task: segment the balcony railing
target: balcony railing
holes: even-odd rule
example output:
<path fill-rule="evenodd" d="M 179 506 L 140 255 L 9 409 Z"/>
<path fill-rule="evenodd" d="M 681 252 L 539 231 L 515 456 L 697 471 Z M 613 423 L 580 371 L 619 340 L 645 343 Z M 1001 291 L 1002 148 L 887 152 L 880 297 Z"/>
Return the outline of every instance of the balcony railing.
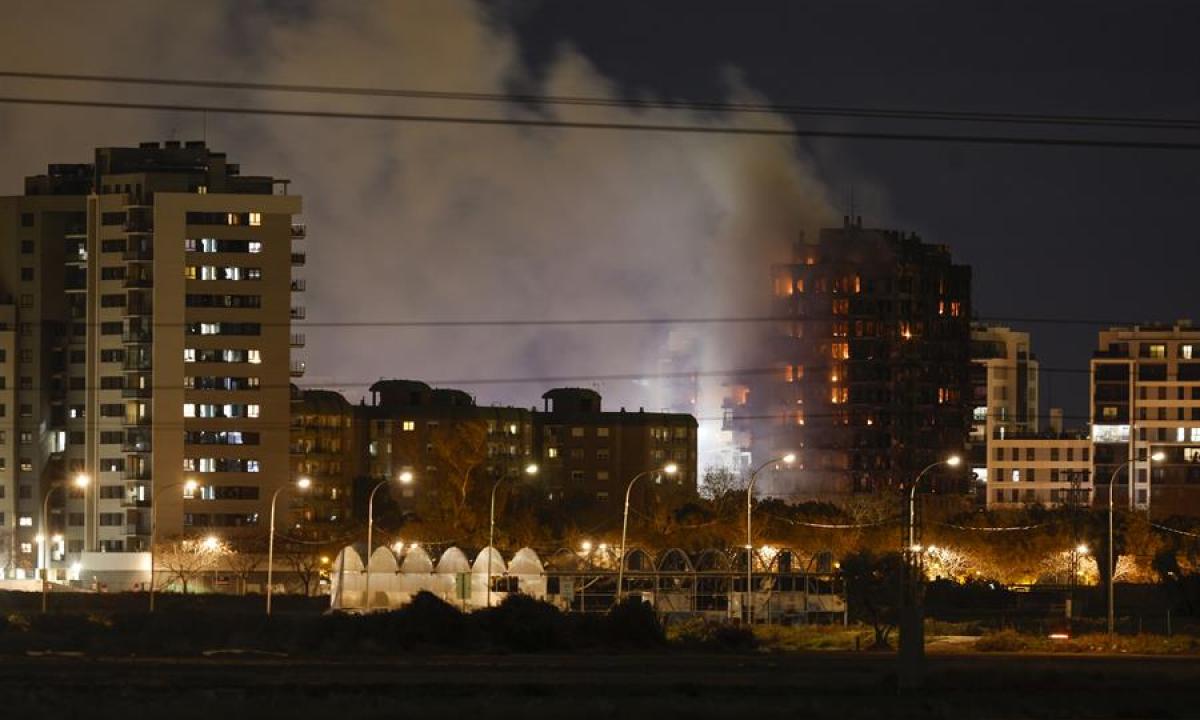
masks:
<path fill-rule="evenodd" d="M 147 371 L 152 370 L 152 360 L 149 358 L 138 358 L 127 355 L 122 366 L 124 371 Z"/>
<path fill-rule="evenodd" d="M 306 368 L 306 363 L 303 361 L 292 361 L 290 364 L 290 373 L 291 377 L 301 377 L 305 374 Z"/>
<path fill-rule="evenodd" d="M 133 220 L 127 220 L 124 226 L 124 232 L 140 234 L 149 233 L 153 233 L 153 224 L 145 220 L 131 219 Z"/>
<path fill-rule="evenodd" d="M 153 282 L 152 278 L 140 277 L 127 277 L 123 283 L 123 287 L 128 289 L 139 288 L 153 288 Z"/>
<path fill-rule="evenodd" d="M 147 388 L 126 387 L 122 389 L 122 397 L 129 399 L 147 399 L 152 397 L 152 389 Z"/>
<path fill-rule="evenodd" d="M 305 334 L 290 334 L 290 346 L 294 348 L 301 348 L 306 346 L 306 338 Z"/>
<path fill-rule="evenodd" d="M 291 264 L 294 266 L 304 266 L 306 263 L 306 253 L 302 252 L 292 252 L 291 255 Z"/>
<path fill-rule="evenodd" d="M 304 292 L 306 289 L 306 283 L 305 279 L 293 279 L 291 282 L 291 292 Z"/>
<path fill-rule="evenodd" d="M 124 477 L 126 481 L 147 481 L 151 479 L 151 472 L 149 468 L 130 468 L 125 470 Z"/>
<path fill-rule="evenodd" d="M 129 247 L 123 253 L 123 259 L 126 261 L 152 261 L 154 256 L 152 247 Z"/>
<path fill-rule="evenodd" d="M 303 306 L 298 306 L 296 307 L 292 307 L 290 311 L 290 316 L 292 320 L 303 320 L 306 316 L 306 308 Z"/>
<path fill-rule="evenodd" d="M 122 444 L 122 451 L 126 453 L 147 453 L 151 452 L 152 447 L 149 435 L 141 435 L 135 432 L 126 433 L 125 441 Z"/>
<path fill-rule="evenodd" d="M 297 239 L 306 237 L 306 224 L 294 223 L 291 226 L 291 237 Z"/>
<path fill-rule="evenodd" d="M 122 339 L 124 344 L 147 344 L 152 342 L 152 331 L 148 329 L 137 329 L 135 330 L 128 330 L 122 334 Z"/>

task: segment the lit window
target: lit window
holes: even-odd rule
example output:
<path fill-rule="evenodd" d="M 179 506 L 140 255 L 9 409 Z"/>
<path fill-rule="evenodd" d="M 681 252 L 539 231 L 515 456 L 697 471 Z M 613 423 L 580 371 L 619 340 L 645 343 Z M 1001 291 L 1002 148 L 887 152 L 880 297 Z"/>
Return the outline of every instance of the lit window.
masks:
<path fill-rule="evenodd" d="M 32 544 L 27 542 L 22 542 L 20 545 L 20 550 L 22 554 L 32 554 L 33 550 Z"/>
<path fill-rule="evenodd" d="M 1184 442 L 1186 437 L 1186 429 L 1182 427 L 1177 428 L 1176 441 L 1179 442 Z"/>
<path fill-rule="evenodd" d="M 850 358 L 849 344 L 844 342 L 836 342 L 831 344 L 831 355 L 834 360 L 845 360 Z"/>
<path fill-rule="evenodd" d="M 192 418 L 196 417 L 196 403 L 185 403 L 183 406 L 183 414 L 185 418 Z"/>
<path fill-rule="evenodd" d="M 32 520 L 32 516 L 23 515 L 18 517 L 18 525 L 22 527 L 32 527 L 33 523 Z"/>
<path fill-rule="evenodd" d="M 547 448 L 547 458 L 557 458 L 559 454 L 558 448 L 554 447 Z"/>
<path fill-rule="evenodd" d="M 196 362 L 196 349 L 192 348 L 184 348 L 184 363 Z"/>
<path fill-rule="evenodd" d="M 1014 483 L 1020 481 L 1020 470 L 1014 469 L 1011 474 L 1011 479 Z"/>
<path fill-rule="evenodd" d="M 415 430 L 415 421 L 407 420 L 402 422 L 402 430 L 406 432 L 410 432 Z"/>
<path fill-rule="evenodd" d="M 1193 355 L 1195 346 L 1190 344 L 1184 344 L 1180 346 L 1180 357 L 1184 359 L 1194 359 Z"/>
<path fill-rule="evenodd" d="M 251 459 L 246 461 L 246 472 L 256 473 L 260 471 L 260 461 Z"/>
<path fill-rule="evenodd" d="M 249 226 L 260 226 L 262 221 L 261 213 L 257 212 L 249 212 Z"/>
<path fill-rule="evenodd" d="M 1191 427 L 1190 430 L 1190 440 L 1193 442 L 1200 442 L 1200 427 Z"/>
<path fill-rule="evenodd" d="M 1163 359 L 1166 355 L 1166 346 L 1163 344 L 1152 344 L 1148 346 L 1148 357 L 1156 359 Z"/>
<path fill-rule="evenodd" d="M 837 386 L 831 388 L 831 402 L 834 404 L 842 404 L 848 401 L 848 388 Z"/>
<path fill-rule="evenodd" d="M 247 350 L 247 361 L 251 364 L 261 364 L 261 355 L 259 350 Z"/>
<path fill-rule="evenodd" d="M 260 406 L 257 404 L 250 404 L 246 406 L 246 416 L 252 418 L 258 418 L 260 414 Z"/>
<path fill-rule="evenodd" d="M 193 280 L 197 278 L 196 277 L 197 270 L 196 266 L 185 266 L 184 273 L 185 279 Z"/>
<path fill-rule="evenodd" d="M 262 249 L 262 243 L 259 241 L 248 241 L 248 253 L 261 253 Z"/>

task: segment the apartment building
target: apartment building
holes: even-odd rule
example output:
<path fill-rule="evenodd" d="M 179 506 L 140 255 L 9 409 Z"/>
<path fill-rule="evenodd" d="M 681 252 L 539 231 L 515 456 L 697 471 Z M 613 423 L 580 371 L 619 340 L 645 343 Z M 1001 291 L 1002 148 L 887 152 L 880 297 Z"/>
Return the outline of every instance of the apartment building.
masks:
<path fill-rule="evenodd" d="M 796 499 L 851 492 L 870 492 L 899 487 L 934 459 L 965 451 L 969 433 L 971 268 L 954 263 L 946 246 L 927 244 L 915 234 L 863 227 L 861 221 L 846 218 L 842 227 L 822 230 L 814 242 L 803 239 L 795 245 L 793 261 L 773 267 L 775 315 L 783 318 L 765 349 L 776 372 L 748 377 L 730 391 L 725 422 L 755 465 L 794 451 L 799 459 L 793 466 L 766 472 L 760 481 L 764 494 Z M 966 490 L 965 473 L 941 473 L 933 482 L 943 491 Z"/>
<path fill-rule="evenodd" d="M 303 253 L 292 250 L 304 230 L 292 221 L 301 208 L 300 197 L 286 194 L 287 180 L 240 174 L 240 168 L 200 142 L 169 142 L 129 148 L 99 148 L 89 164 L 50 165 L 46 174 L 26 178 L 23 196 L 0 198 L 0 294 L 16 332 L 6 372 L 16 380 L 10 443 L 16 466 L 0 470 L 0 486 L 13 495 L 19 567 L 30 567 L 36 560 L 24 552 L 37 537 L 63 536 L 63 562 L 75 561 L 88 551 L 118 552 L 146 549 L 155 504 L 160 538 L 208 531 L 232 532 L 261 525 L 272 490 L 288 480 L 289 379 L 292 375 L 290 320 L 303 309 L 292 306 L 293 264 L 303 264 Z M 65 485 L 77 474 L 90 479 L 86 492 Z M 194 495 L 184 498 L 182 484 L 189 478 L 200 484 Z M 42 501 L 50 491 L 50 517 L 41 518 Z"/>
<path fill-rule="evenodd" d="M 976 324 L 971 327 L 971 403 L 972 408 L 969 461 L 974 477 L 980 488 L 988 481 L 989 449 L 993 441 L 1015 435 L 1036 435 L 1039 430 L 1039 364 L 1032 352 L 1030 334 L 1005 327 Z"/>
<path fill-rule="evenodd" d="M 1086 433 L 1046 433 L 1042 434 L 1013 432 L 994 436 L 989 440 L 986 467 L 986 504 L 989 509 L 1022 507 L 1030 505 L 1083 507 L 1091 504 L 1094 488 L 1092 473 L 1092 443 Z"/>
<path fill-rule="evenodd" d="M 660 494 L 674 500 L 694 497 L 697 491 L 697 420 L 690 414 L 635 411 L 603 411 L 601 394 L 593 390 L 582 388 L 555 388 L 543 394 L 543 409 L 533 414 L 535 447 L 534 451 L 548 484 L 550 500 L 574 497 L 608 510 L 622 507 L 627 484 L 641 472 L 660 470 L 673 463 L 678 467 L 674 475 L 662 475 Z M 638 491 L 639 498 L 649 491 L 643 486 Z"/>
<path fill-rule="evenodd" d="M 1116 327 L 1101 331 L 1091 362 L 1091 411 L 1095 477 L 1098 484 L 1106 486 L 1115 473 L 1117 485 L 1113 492 L 1118 501 L 1139 509 L 1161 508 L 1164 512 L 1200 512 L 1200 333 L 1188 320 L 1169 324 Z M 1164 454 L 1161 463 L 1151 460 L 1158 453 Z"/>
<path fill-rule="evenodd" d="M 292 388 L 291 443 L 292 477 L 310 479 L 312 487 L 301 497 L 296 498 L 298 528 L 293 528 L 293 534 L 303 534 L 314 539 L 326 538 L 353 520 L 352 502 L 355 479 L 362 474 L 363 423 L 359 421 L 355 408 L 340 393 L 326 390 Z"/>

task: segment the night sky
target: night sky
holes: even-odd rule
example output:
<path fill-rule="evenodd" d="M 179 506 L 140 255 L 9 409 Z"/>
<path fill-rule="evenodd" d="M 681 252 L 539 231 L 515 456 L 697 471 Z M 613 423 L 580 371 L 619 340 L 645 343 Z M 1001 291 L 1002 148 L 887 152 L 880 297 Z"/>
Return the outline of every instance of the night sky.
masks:
<path fill-rule="evenodd" d="M 1194 281 L 1200 262 L 1191 205 L 1200 188 L 1197 152 L 1010 147 L 868 141 L 750 139 L 234 117 L 0 106 L 1 193 L 19 193 L 21 177 L 54 162 L 86 162 L 93 146 L 205 137 L 249 172 L 287 176 L 306 201 L 309 321 L 720 316 L 754 312 L 765 298 L 767 270 L 799 232 L 840 220 L 852 193 L 864 224 L 916 231 L 974 268 L 975 309 L 978 316 L 1131 321 L 1197 317 Z M 138 2 L 91 5 L 9 2 L 0 35 L 2 69 L 335 85 L 892 108 L 1197 118 L 1200 62 L 1194 43 L 1200 5 L 1186 2 L 989 2 L 601 1 L 472 3 L 467 0 L 417 0 L 396 3 Z M 353 402 L 380 376 L 469 381 L 654 372 L 667 328 L 396 329 L 335 327 L 309 328 L 307 385 L 341 387 Z M 292 96 L 0 79 L 2 95 L 520 116 L 544 113 L 586 119 L 784 126 L 786 118 L 726 118 L 665 111 L 586 111 Z M 1034 348 L 1046 367 L 1077 371 L 1043 374 L 1043 399 L 1078 417 L 1086 411 L 1086 361 L 1095 343 L 1095 325 L 1016 324 L 1034 332 Z M 1186 133 L 819 119 L 798 119 L 803 128 L 1196 140 Z M 551 382 L 487 384 L 458 383 L 486 402 L 532 405 Z M 637 381 L 597 382 L 610 404 L 655 406 L 656 395 Z M 754 366 L 724 340 L 702 354 L 702 369 Z"/>

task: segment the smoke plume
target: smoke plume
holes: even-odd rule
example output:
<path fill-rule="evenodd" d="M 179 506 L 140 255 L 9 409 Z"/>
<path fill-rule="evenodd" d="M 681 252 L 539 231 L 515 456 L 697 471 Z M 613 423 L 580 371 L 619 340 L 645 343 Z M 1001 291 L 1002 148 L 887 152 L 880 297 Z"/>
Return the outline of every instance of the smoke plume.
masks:
<path fill-rule="evenodd" d="M 792 141 L 782 138 L 418 124 L 0 106 L 0 130 L 6 158 L 0 193 L 19 193 L 21 176 L 44 171 L 47 162 L 88 162 L 92 147 L 159 139 L 205 139 L 248 173 L 288 177 L 305 202 L 308 319 L 314 323 L 424 320 L 631 318 L 754 315 L 767 310 L 770 262 L 785 259 L 797 234 L 831 218 L 824 189 Z M 93 4 L 16 3 L 0 33 L 13 69 L 497 93 L 517 82 L 549 95 L 616 97 L 613 84 L 576 51 L 564 45 L 540 78 L 525 68 L 514 35 L 468 0 L 415 0 L 387 3 L 317 1 L 289 11 L 241 2 L 173 3 L 153 1 Z M 305 385 L 339 388 L 354 402 L 376 378 L 397 377 L 454 382 L 487 402 L 533 406 L 553 382 L 468 384 L 471 380 L 650 374 L 661 368 L 671 325 L 407 329 L 379 326 L 309 327 Z M 748 122 L 785 128 L 785 118 L 726 119 L 662 110 L 545 107 L 206 91 L 3 80 L 4 94 L 388 112 L 498 116 L 542 115 L 592 121 L 698 123 Z M 672 339 L 684 352 L 671 367 L 707 371 L 760 366 L 753 337 L 726 327 L 687 326 Z M 652 379 L 597 382 L 607 407 L 647 407 L 667 402 Z M 702 442 L 712 449 L 712 429 L 720 414 L 720 377 L 705 376 L 695 409 L 706 429 Z M 730 71 L 726 83 L 730 100 L 762 101 Z"/>

